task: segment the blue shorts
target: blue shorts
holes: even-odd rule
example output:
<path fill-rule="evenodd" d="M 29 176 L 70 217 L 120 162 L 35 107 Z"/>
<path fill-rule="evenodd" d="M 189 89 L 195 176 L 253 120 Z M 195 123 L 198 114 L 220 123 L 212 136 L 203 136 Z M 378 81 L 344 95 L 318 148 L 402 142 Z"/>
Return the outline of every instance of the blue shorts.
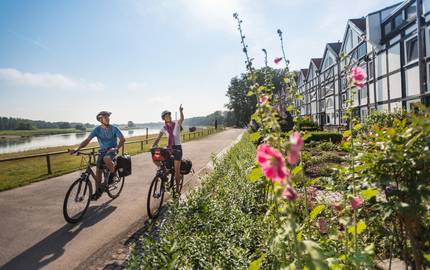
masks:
<path fill-rule="evenodd" d="M 112 152 L 107 153 L 107 151 L 102 151 L 104 152 L 99 152 L 97 160 L 96 165 L 98 169 L 103 169 L 104 167 L 104 162 L 103 158 L 106 156 L 110 157 L 111 160 L 114 161 L 116 156 L 116 155 L 115 151 L 110 151 Z"/>

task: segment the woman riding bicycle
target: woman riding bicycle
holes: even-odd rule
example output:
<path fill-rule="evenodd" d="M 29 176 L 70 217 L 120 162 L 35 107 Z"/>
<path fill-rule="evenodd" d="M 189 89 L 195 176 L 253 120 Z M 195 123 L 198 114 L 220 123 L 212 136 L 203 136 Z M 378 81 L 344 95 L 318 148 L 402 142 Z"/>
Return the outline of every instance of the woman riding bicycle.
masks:
<path fill-rule="evenodd" d="M 153 145 L 153 148 L 157 146 L 160 140 L 163 135 L 168 135 L 168 144 L 167 148 L 172 155 L 173 153 L 174 159 L 175 179 L 176 183 L 177 193 L 180 194 L 180 181 L 182 176 L 180 173 L 180 169 L 183 152 L 182 153 L 181 138 L 181 134 L 184 117 L 182 103 L 179 108 L 180 114 L 180 119 L 177 121 L 172 121 L 171 112 L 166 110 L 162 112 L 161 117 L 163 121 L 164 119 L 165 124 L 161 130 Z"/>
<path fill-rule="evenodd" d="M 115 175 L 115 167 L 114 160 L 116 155 L 120 148 L 124 146 L 125 139 L 122 133 L 117 127 L 110 125 L 110 118 L 111 112 L 103 111 L 97 114 L 96 119 L 102 124 L 95 128 L 88 137 L 88 138 L 83 141 L 76 150 L 73 151 L 69 154 L 73 154 L 77 152 L 82 148 L 88 145 L 91 140 L 95 137 L 97 137 L 100 146 L 98 158 L 96 164 L 97 164 L 96 179 L 96 191 L 92 198 L 93 200 L 97 200 L 100 197 L 104 190 L 101 184 L 103 166 L 105 165 L 110 172 L 108 179 L 108 181 L 112 181 L 112 179 Z"/>

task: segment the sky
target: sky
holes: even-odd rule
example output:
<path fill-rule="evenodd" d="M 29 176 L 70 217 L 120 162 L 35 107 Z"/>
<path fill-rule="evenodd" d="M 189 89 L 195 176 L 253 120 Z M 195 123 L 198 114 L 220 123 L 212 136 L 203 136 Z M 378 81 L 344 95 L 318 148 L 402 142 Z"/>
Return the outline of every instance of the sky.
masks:
<path fill-rule="evenodd" d="M 239 13 L 250 54 L 256 67 L 264 65 L 263 47 L 268 51 L 269 66 L 278 67 L 272 62 L 275 57 L 281 56 L 281 50 L 277 29 L 282 29 L 287 57 L 291 62 L 291 69 L 308 68 L 310 58 L 321 57 L 326 43 L 342 40 L 348 18 L 357 18 L 398 2 L 391 0 L 366 0 L 356 1 L 334 0 L 102 0 L 50 1 L 0 0 L 0 116 L 18 117 L 36 120 L 96 123 L 95 115 L 102 110 L 112 111 L 111 121 L 115 123 L 160 121 L 160 112 L 167 109 L 177 113 L 179 105 L 183 104 L 185 117 L 202 116 L 218 110 L 224 110 L 228 100 L 225 95 L 231 78 L 245 72 L 244 58 L 236 22 L 231 15 L 235 12 Z"/>

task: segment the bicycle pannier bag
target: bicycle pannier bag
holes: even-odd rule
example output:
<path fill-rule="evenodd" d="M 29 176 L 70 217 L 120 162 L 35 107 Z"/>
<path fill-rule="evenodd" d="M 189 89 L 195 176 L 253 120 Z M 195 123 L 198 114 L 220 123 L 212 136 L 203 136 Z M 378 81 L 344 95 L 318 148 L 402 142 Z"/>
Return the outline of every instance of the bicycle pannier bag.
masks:
<path fill-rule="evenodd" d="M 190 173 L 192 169 L 192 161 L 188 159 L 183 159 L 181 162 L 180 170 L 181 174 L 185 175 Z"/>
<path fill-rule="evenodd" d="M 123 156 L 119 156 L 117 159 L 117 163 L 118 173 L 119 177 L 123 177 L 131 175 L 132 171 L 132 167 L 131 158 L 129 155 L 125 155 Z"/>

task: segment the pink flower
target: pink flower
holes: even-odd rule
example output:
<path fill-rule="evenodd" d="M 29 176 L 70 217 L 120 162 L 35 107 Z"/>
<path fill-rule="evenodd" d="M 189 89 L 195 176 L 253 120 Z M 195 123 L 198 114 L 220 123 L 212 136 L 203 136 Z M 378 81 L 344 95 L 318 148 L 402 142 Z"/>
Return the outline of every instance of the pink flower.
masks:
<path fill-rule="evenodd" d="M 353 198 L 350 201 L 351 207 L 355 210 L 356 210 L 361 207 L 364 201 L 361 197 L 358 196 Z"/>
<path fill-rule="evenodd" d="M 290 136 L 290 141 L 291 145 L 290 149 L 288 152 L 288 163 L 291 165 L 293 165 L 297 163 L 299 159 L 299 155 L 300 151 L 303 147 L 304 143 L 304 141 L 300 134 L 301 133 L 295 132 Z"/>
<path fill-rule="evenodd" d="M 299 132 L 294 132 L 290 137 L 291 148 L 298 152 L 302 149 L 304 145 L 304 141 Z"/>
<path fill-rule="evenodd" d="M 269 99 L 269 97 L 265 95 L 263 96 L 261 96 L 259 102 L 259 103 L 263 105 L 267 103 Z"/>
<path fill-rule="evenodd" d="M 285 164 L 285 160 L 281 152 L 271 147 L 267 144 L 263 144 L 258 147 L 257 152 L 257 161 L 261 167 L 263 171 L 264 175 L 273 181 L 277 182 L 282 183 L 284 182 L 287 176 L 287 169 Z"/>
<path fill-rule="evenodd" d="M 274 63 L 276 64 L 279 64 L 282 59 L 282 57 L 277 57 L 274 59 Z"/>
<path fill-rule="evenodd" d="M 327 232 L 327 222 L 325 218 L 323 217 L 319 217 L 318 220 L 318 228 L 320 233 L 322 234 L 326 234 Z"/>
<path fill-rule="evenodd" d="M 366 73 L 364 69 L 359 67 L 355 67 L 351 69 L 351 76 L 355 86 L 359 89 L 363 88 L 364 86 L 364 80 L 367 78 Z"/>
<path fill-rule="evenodd" d="M 309 195 L 311 198 L 312 199 L 316 197 L 318 189 L 317 188 L 313 186 L 309 186 L 307 189 L 307 191 Z"/>
<path fill-rule="evenodd" d="M 297 193 L 295 189 L 289 185 L 287 185 L 284 190 L 282 194 L 283 199 L 284 198 L 286 198 L 291 201 L 297 200 L 296 199 L 297 197 Z"/>

